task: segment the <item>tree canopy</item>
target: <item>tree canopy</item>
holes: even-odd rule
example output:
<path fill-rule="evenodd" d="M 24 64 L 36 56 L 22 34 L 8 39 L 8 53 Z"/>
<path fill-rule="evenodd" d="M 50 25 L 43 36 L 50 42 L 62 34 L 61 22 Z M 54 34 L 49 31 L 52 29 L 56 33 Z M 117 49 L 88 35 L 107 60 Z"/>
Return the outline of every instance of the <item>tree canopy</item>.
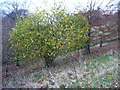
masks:
<path fill-rule="evenodd" d="M 13 31 L 10 35 L 10 40 L 9 38 L 11 50 L 13 50 L 13 59 L 15 60 L 24 61 L 29 60 L 33 60 L 37 59 L 40 60 L 41 58 L 45 58 L 46 62 L 47 60 L 48 62 L 45 63 L 49 63 L 49 59 L 50 60 L 52 61 L 57 55 L 66 55 L 66 53 L 72 52 L 78 50 L 82 47 L 86 46 L 86 41 L 90 38 L 87 36 L 85 36 L 85 33 L 88 33 L 89 25 L 87 22 L 87 19 L 80 13 L 76 14 L 78 15 L 73 15 L 69 13 L 68 13 L 63 9 L 57 8 L 53 8 L 51 11 L 51 13 L 46 12 L 45 10 L 41 11 L 36 11 L 35 15 L 29 16 L 27 18 L 21 17 L 22 19 L 16 23 L 16 27 L 12 29 L 14 30 Z"/>

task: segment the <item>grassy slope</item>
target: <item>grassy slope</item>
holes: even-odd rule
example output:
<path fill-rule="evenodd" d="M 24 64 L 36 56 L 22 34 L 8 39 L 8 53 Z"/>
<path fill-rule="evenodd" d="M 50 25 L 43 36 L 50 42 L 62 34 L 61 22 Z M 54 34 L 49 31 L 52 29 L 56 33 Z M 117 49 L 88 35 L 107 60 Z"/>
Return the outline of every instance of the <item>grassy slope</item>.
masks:
<path fill-rule="evenodd" d="M 111 56 L 113 55 L 107 54 L 109 55 L 105 55 L 99 58 L 94 59 L 93 61 L 88 64 L 84 64 L 88 67 L 86 69 L 89 73 L 84 74 L 84 77 L 79 80 L 74 81 L 76 82 L 68 83 L 66 86 L 66 88 L 70 87 L 74 87 L 75 89 L 75 87 L 90 88 L 95 88 L 93 87 L 98 88 L 98 87 L 101 88 L 113 88 L 118 87 L 118 80 L 117 82 L 118 78 L 118 58 L 116 57 Z"/>
<path fill-rule="evenodd" d="M 74 62 L 73 62 L 68 65 L 62 65 L 62 67 L 51 68 L 47 69 L 39 70 L 36 72 L 29 75 L 29 77 L 26 77 L 24 76 L 20 78 L 16 77 L 16 78 L 14 77 L 8 81 L 8 83 L 6 87 L 26 88 L 29 87 L 36 88 L 47 87 L 47 86 L 51 88 L 57 88 L 61 87 L 70 88 L 74 88 L 78 87 L 85 88 L 91 88 L 96 87 L 94 88 L 102 87 L 107 88 L 107 87 L 111 88 L 114 87 L 118 87 L 118 56 L 120 55 L 116 54 L 114 56 L 110 54 L 106 54 L 99 57 L 94 57 L 94 59 L 90 60 L 89 61 L 91 62 L 86 62 L 86 61 L 82 63 Z"/>

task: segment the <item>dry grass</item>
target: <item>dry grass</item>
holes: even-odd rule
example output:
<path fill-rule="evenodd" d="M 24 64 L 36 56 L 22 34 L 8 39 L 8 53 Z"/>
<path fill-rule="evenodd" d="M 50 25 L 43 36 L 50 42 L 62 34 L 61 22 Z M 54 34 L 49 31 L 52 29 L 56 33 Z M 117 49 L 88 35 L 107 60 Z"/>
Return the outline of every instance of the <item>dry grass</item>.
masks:
<path fill-rule="evenodd" d="M 57 65 L 55 67 L 47 68 L 47 69 L 42 67 L 44 67 L 44 62 L 36 63 L 35 61 L 31 62 L 27 62 L 27 63 L 20 65 L 22 66 L 17 67 L 14 65 L 12 65 L 8 66 L 8 77 L 4 77 L 6 73 L 5 74 L 5 69 L 7 68 L 3 67 L 3 83 L 4 87 L 6 84 L 9 88 L 11 86 L 7 85 L 12 81 L 17 82 L 15 85 L 15 86 L 19 85 L 20 82 L 19 81 L 26 82 L 28 82 L 26 83 L 31 82 L 31 85 L 33 82 L 33 86 L 34 88 L 34 83 L 35 85 L 40 87 L 37 83 L 39 83 L 41 82 L 41 80 L 37 80 L 37 81 L 36 85 L 35 83 L 35 79 L 33 79 L 29 78 L 33 75 L 38 74 L 42 75 L 43 81 L 45 82 L 43 83 L 42 81 L 43 84 L 40 84 L 44 86 L 44 84 L 45 84 L 48 83 L 49 79 L 48 81 L 44 81 L 44 80 L 49 78 L 51 80 L 52 80 L 56 81 L 54 83 L 57 82 L 56 85 L 54 86 L 61 86 L 57 84 L 64 81 L 64 79 L 67 81 L 65 82 L 70 81 L 66 79 L 63 77 L 68 77 L 68 74 L 73 74 L 70 72 L 74 72 L 75 73 L 72 78 L 77 78 L 81 76 L 77 76 L 78 71 L 75 70 L 78 69 L 82 71 L 78 73 L 83 73 L 84 75 L 84 69 L 83 71 L 81 67 L 86 63 L 87 63 L 91 62 L 94 58 L 99 57 L 102 55 L 104 55 L 106 53 L 112 53 L 110 52 L 111 48 L 113 50 L 117 50 L 117 43 L 112 43 L 108 45 L 104 45 L 104 46 L 100 48 L 101 47 L 92 47 L 91 50 L 92 54 L 88 55 L 86 55 L 80 54 L 82 53 L 84 53 L 84 51 L 80 51 L 82 52 L 79 54 L 80 53 L 73 53 L 65 57 L 59 58 L 58 58 L 53 62 Z M 76 65 L 80 67 L 75 67 L 73 66 L 77 66 Z M 60 78 L 62 75 L 63 79 Z M 52 83 L 54 82 L 53 81 L 50 82 Z M 60 75 L 55 74 L 57 73 Z M 81 57 L 82 55 L 84 57 Z M 65 72 L 62 72 L 63 70 Z M 58 73 L 60 72 L 61 72 L 63 73 Z M 64 73 L 68 73 L 66 74 L 64 74 Z M 78 57 L 79 55 L 80 57 Z M 24 78 L 26 79 L 23 79 Z M 56 80 L 57 78 L 57 81 Z"/>

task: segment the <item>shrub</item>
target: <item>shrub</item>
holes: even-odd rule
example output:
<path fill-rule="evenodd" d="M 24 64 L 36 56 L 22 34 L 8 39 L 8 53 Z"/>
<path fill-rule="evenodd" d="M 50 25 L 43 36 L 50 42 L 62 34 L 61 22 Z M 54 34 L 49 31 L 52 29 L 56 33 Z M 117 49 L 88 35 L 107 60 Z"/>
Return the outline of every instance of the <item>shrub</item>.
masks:
<path fill-rule="evenodd" d="M 13 59 L 17 61 L 17 63 L 19 63 L 18 61 L 23 62 L 21 61 L 34 60 L 36 59 L 39 60 L 43 57 L 45 61 L 47 66 L 51 66 L 54 59 L 57 55 L 66 55 L 66 53 L 71 52 L 78 50 L 82 47 L 86 46 L 86 41 L 90 38 L 84 35 L 84 34 L 88 32 L 89 26 L 88 22 L 87 24 L 87 19 L 80 13 L 76 14 L 78 15 L 73 15 L 69 13 L 68 13 L 63 9 L 57 8 L 53 8 L 50 13 L 46 12 L 45 10 L 41 11 L 37 11 L 34 15 L 31 15 L 26 18 L 22 17 L 22 19 L 16 23 L 16 27 L 12 29 L 14 30 L 13 31 L 10 35 L 10 40 L 9 38 L 11 50 L 13 50 Z"/>

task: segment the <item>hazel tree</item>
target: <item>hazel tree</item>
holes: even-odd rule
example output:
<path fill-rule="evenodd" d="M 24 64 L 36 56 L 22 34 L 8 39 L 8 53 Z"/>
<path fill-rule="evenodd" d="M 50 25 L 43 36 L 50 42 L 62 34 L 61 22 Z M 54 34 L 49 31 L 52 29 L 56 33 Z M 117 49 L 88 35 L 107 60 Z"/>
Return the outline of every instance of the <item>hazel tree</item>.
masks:
<path fill-rule="evenodd" d="M 11 49 L 14 53 L 13 54 L 13 60 L 15 60 L 17 64 L 18 64 L 23 61 L 33 60 L 37 59 L 38 60 L 45 60 L 46 66 L 48 67 L 53 65 L 53 60 L 59 55 L 65 55 L 70 52 L 73 52 L 80 49 L 81 47 L 85 47 L 86 45 L 86 41 L 90 38 L 87 36 L 85 36 L 85 33 L 89 33 L 88 32 L 90 26 L 87 22 L 87 19 L 80 13 L 76 14 L 78 15 L 73 15 L 69 13 L 64 9 L 59 8 L 61 7 L 56 7 L 51 10 L 51 13 L 48 13 L 48 12 L 44 10 L 42 11 L 38 11 L 33 15 L 26 18 L 22 17 L 21 21 L 18 21 L 15 28 L 13 28 L 13 32 L 10 34 L 10 38 L 9 40 Z"/>

